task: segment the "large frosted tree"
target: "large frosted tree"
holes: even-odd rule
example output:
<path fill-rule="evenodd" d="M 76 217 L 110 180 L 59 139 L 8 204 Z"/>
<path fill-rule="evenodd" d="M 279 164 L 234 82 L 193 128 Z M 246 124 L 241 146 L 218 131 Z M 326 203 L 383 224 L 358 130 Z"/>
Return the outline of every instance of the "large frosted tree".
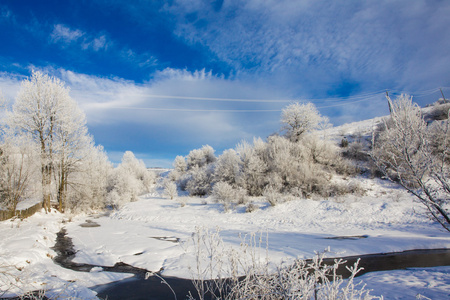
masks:
<path fill-rule="evenodd" d="M 391 109 L 391 116 L 384 124 L 385 129 L 373 138 L 373 149 L 371 155 L 379 170 L 390 180 L 397 182 L 418 199 L 428 210 L 432 217 L 442 225 L 446 230 L 450 231 L 450 212 L 449 208 L 450 200 L 450 167 L 449 163 L 450 151 L 450 126 L 448 118 L 444 121 L 436 121 L 428 126 L 423 117 L 419 106 L 413 103 L 410 96 L 403 94 L 393 101 L 388 97 Z"/>
<path fill-rule="evenodd" d="M 311 103 L 301 104 L 296 102 L 296 103 L 291 104 L 282 110 L 281 121 L 282 125 L 282 129 L 285 133 L 286 137 L 290 139 L 293 142 L 298 142 L 304 134 L 320 128 L 324 124 L 328 123 L 328 118 L 321 116 L 316 107 Z"/>
<path fill-rule="evenodd" d="M 60 211 L 64 209 L 69 179 L 70 175 L 87 154 L 86 150 L 92 145 L 92 139 L 87 132 L 85 116 L 77 104 L 69 95 L 69 90 L 59 79 L 37 72 L 33 72 L 31 77 L 23 81 L 11 113 L 9 117 L 9 124 L 15 131 L 17 135 L 29 135 L 39 148 L 39 153 L 41 169 L 43 206 L 46 210 L 50 210 L 50 204 L 52 193 L 52 182 L 55 181 L 56 191 Z"/>

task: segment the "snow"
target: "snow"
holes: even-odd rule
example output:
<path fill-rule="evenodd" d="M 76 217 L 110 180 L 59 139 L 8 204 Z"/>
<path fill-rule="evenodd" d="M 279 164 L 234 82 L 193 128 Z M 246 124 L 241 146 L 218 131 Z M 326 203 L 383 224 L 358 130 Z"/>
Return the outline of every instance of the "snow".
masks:
<path fill-rule="evenodd" d="M 404 299 L 450 299 L 450 267 L 436 267 L 434 268 L 414 268 L 403 270 L 398 270 L 386 272 L 378 272 L 368 273 L 358 278 L 364 282 L 367 288 L 372 290 L 371 295 L 384 295 L 385 299 L 395 299 L 399 300 Z"/>
<path fill-rule="evenodd" d="M 54 263 L 52 259 L 56 254 L 51 248 L 55 245 L 56 233 L 65 225 L 61 222 L 66 218 L 57 212 L 48 213 L 40 212 L 22 221 L 20 219 L 1 221 L 0 227 L 0 297 L 6 297 L 25 292 L 44 289 L 48 290 L 47 296 L 59 295 L 60 300 L 70 295 L 84 299 L 95 299 L 95 293 L 87 288 L 122 279 L 132 276 L 127 274 L 103 273 L 81 273 L 62 268 Z"/>
<path fill-rule="evenodd" d="M 16 210 L 24 210 L 37 204 L 38 203 L 43 202 L 39 199 L 34 198 L 29 198 L 19 202 L 17 206 Z"/>
<path fill-rule="evenodd" d="M 98 285 L 127 278 L 133 275 L 106 272 L 100 267 L 122 262 L 155 272 L 162 270 L 162 275 L 191 278 L 190 266 L 195 264 L 190 243 L 192 234 L 198 226 L 211 229 L 219 228 L 226 247 L 239 247 L 241 239 L 238 235 L 259 232 L 269 237 L 268 253 L 271 260 L 276 263 L 296 258 L 310 258 L 317 252 L 330 247 L 333 257 L 419 249 L 450 248 L 450 236 L 426 215 L 424 208 L 409 195 L 389 182 L 377 179 L 359 178 L 349 180 L 354 181 L 367 191 L 363 196 L 350 195 L 327 199 L 318 198 L 298 199 L 271 207 L 261 198 L 252 199 L 261 208 L 251 213 L 246 213 L 242 205 L 225 214 L 220 204 L 213 203 L 210 199 L 185 197 L 187 204 L 183 208 L 177 201 L 163 198 L 160 189 L 141 197 L 138 201 L 129 203 L 109 214 L 67 216 L 54 212 L 47 214 L 41 212 L 27 219 L 0 222 L 0 248 L 1 266 L 9 266 L 8 271 L 21 278 L 21 287 L 10 287 L 6 295 L 16 292 L 45 288 L 57 293 L 63 292 L 77 295 L 82 298 L 92 298 L 96 295 L 89 288 Z M 369 273 L 360 277 L 375 294 L 383 294 L 386 299 L 404 299 L 402 295 L 414 295 L 418 293 L 431 298 L 447 298 L 450 287 L 450 267 L 419 269 Z M 64 226 L 77 251 L 75 262 L 99 265 L 89 273 L 67 270 L 53 263 L 52 259 L 56 254 L 51 248 L 55 243 L 56 233 Z M 0 275 L 1 291 L 7 289 L 5 275 Z M 98 227 L 80 227 L 88 221 L 98 223 Z M 341 236 L 362 238 L 344 239 L 332 239 Z"/>

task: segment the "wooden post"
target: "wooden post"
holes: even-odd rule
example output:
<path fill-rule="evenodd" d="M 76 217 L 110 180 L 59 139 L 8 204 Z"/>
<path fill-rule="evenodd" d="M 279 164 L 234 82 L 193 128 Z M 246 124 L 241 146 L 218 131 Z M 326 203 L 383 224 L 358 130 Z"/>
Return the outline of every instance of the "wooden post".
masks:
<path fill-rule="evenodd" d="M 446 100 L 444 94 L 442 90 L 442 88 L 440 88 L 441 93 L 445 104 L 446 103 L 448 102 Z"/>
<path fill-rule="evenodd" d="M 391 102 L 388 92 L 388 90 L 386 90 L 386 97 L 388 101 L 389 111 L 391 115 L 392 113 Z"/>

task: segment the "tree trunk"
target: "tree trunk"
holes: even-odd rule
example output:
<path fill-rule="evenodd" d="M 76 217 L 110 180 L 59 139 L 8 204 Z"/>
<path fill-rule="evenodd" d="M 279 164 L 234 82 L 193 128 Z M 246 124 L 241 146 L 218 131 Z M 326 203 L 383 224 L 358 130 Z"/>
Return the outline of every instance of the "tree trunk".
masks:
<path fill-rule="evenodd" d="M 66 199 L 67 181 L 67 175 L 63 168 L 61 170 L 60 181 L 58 191 L 58 196 L 59 210 L 60 212 L 64 212 Z"/>
<path fill-rule="evenodd" d="M 51 182 L 51 167 L 48 165 L 46 165 L 42 167 L 42 178 L 43 198 L 43 208 L 47 211 L 45 212 L 50 212 L 51 210 Z"/>

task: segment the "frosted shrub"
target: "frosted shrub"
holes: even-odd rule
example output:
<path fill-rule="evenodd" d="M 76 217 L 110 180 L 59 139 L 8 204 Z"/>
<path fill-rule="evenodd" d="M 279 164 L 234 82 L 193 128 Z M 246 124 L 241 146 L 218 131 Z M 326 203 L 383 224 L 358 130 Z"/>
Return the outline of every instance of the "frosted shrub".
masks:
<path fill-rule="evenodd" d="M 230 210 L 235 203 L 236 201 L 236 193 L 232 186 L 226 182 L 217 182 L 214 186 L 212 192 L 212 196 L 215 201 L 224 205 L 224 209 L 226 212 Z"/>
<path fill-rule="evenodd" d="M 186 157 L 186 159 L 180 156 L 177 157 L 174 163 L 174 169 L 170 176 L 171 179 L 176 181 L 182 190 L 187 190 L 191 196 L 203 196 L 210 193 L 214 175 L 213 163 L 217 160 L 214 154 L 214 149 L 207 145 L 199 149 L 192 150 Z"/>
<path fill-rule="evenodd" d="M 361 186 L 360 182 L 356 181 L 357 180 L 353 180 L 349 182 L 347 188 L 348 186 L 348 193 L 355 194 L 353 195 L 363 196 L 366 192 L 366 190 Z"/>
<path fill-rule="evenodd" d="M 428 126 L 429 142 L 430 150 L 433 155 L 437 155 L 441 154 L 443 159 L 447 164 L 450 163 L 450 152 L 446 149 L 448 142 L 450 139 L 450 131 L 447 127 L 448 125 L 448 121 L 437 121 Z"/>
<path fill-rule="evenodd" d="M 184 207 L 185 206 L 187 202 L 185 197 L 178 197 L 180 198 L 176 198 L 177 202 L 179 203 L 181 207 Z"/>
<path fill-rule="evenodd" d="M 186 191 L 187 189 L 187 185 L 192 176 L 193 175 L 189 174 L 186 173 L 178 177 L 175 181 L 179 187 L 182 191 Z M 175 171 L 172 171 L 169 176 L 169 179 L 173 179 L 176 177 L 172 177 L 172 173 Z"/>
<path fill-rule="evenodd" d="M 259 206 L 256 205 L 252 202 L 251 202 L 247 204 L 246 207 L 246 213 L 250 213 L 259 209 Z"/>
<path fill-rule="evenodd" d="M 189 294 L 187 299 L 231 299 L 249 299 L 253 300 L 260 299 L 272 300 L 285 299 L 303 299 L 307 300 L 314 299 L 334 300 L 341 299 L 358 300 L 383 299 L 371 295 L 362 283 L 355 283 L 354 278 L 361 269 L 358 266 L 358 262 L 351 267 L 347 267 L 349 278 L 345 280 L 335 271 L 346 262 L 342 260 L 335 260 L 333 264 L 327 265 L 324 260 L 325 252 L 317 254 L 312 260 L 302 260 L 298 259 L 291 263 L 272 264 L 269 260 L 267 236 L 254 234 L 243 237 L 239 248 L 226 248 L 221 238 L 219 230 L 211 231 L 201 228 L 197 228 L 191 242 L 196 261 L 196 265 L 191 268 L 196 295 Z"/>
<path fill-rule="evenodd" d="M 119 194 L 127 194 L 140 195 L 150 191 L 151 186 L 155 184 L 156 175 L 152 172 L 148 171 L 143 161 L 137 159 L 131 151 L 126 151 L 122 159 L 121 163 L 114 171 L 115 182 L 119 188 Z"/>
<path fill-rule="evenodd" d="M 329 141 L 321 139 L 317 134 L 310 134 L 306 136 L 302 141 L 305 147 L 310 153 L 310 159 L 315 163 L 323 165 L 332 165 L 339 157 L 339 150 L 337 146 L 333 143 Z"/>
<path fill-rule="evenodd" d="M 246 204 L 248 201 L 248 193 L 246 189 L 239 187 L 235 188 L 234 187 L 235 197 L 237 204 Z"/>
<path fill-rule="evenodd" d="M 310 134 L 304 134 L 300 142 L 292 142 L 283 137 L 273 136 L 269 138 L 266 148 L 266 155 L 265 159 L 270 172 L 266 177 L 267 182 L 265 186 L 270 186 L 276 190 L 287 193 L 294 189 L 300 190 L 302 195 L 306 197 L 312 194 L 327 195 L 329 194 L 331 171 L 338 166 L 341 168 L 345 164 L 339 156 L 339 148 L 327 141 L 324 141 L 316 135 Z"/>
<path fill-rule="evenodd" d="M 189 170 L 195 167 L 201 168 L 217 160 L 214 154 L 214 150 L 211 146 L 207 145 L 206 145 L 201 148 L 192 150 L 187 156 L 186 159 L 187 166 L 187 170 Z"/>
<path fill-rule="evenodd" d="M 172 181 L 168 180 L 165 180 L 163 183 L 164 191 L 164 195 L 170 199 L 172 200 L 177 197 L 178 197 L 178 193 L 176 184 Z"/>
<path fill-rule="evenodd" d="M 174 161 L 173 164 L 173 169 L 169 174 L 169 176 L 168 176 L 171 181 L 178 181 L 184 175 L 185 175 L 187 168 L 187 164 L 185 158 L 182 156 L 177 156 Z M 184 184 L 182 189 L 184 190 L 185 185 Z"/>
<path fill-rule="evenodd" d="M 208 194 L 211 190 L 211 184 L 213 173 L 212 169 L 208 165 L 201 168 L 197 166 L 195 166 L 192 168 L 184 179 L 186 180 L 186 189 L 191 196 L 203 196 Z"/>
<path fill-rule="evenodd" d="M 214 175 L 215 181 L 220 182 L 220 181 L 227 182 L 231 184 L 235 184 L 240 171 L 240 164 L 241 160 L 239 156 L 235 150 L 230 149 L 224 151 L 222 155 L 220 155 L 215 163 L 215 168 Z"/>
<path fill-rule="evenodd" d="M 322 190 L 321 196 L 326 197 L 335 197 L 342 196 L 347 194 L 351 194 L 359 196 L 363 196 L 365 192 L 365 191 L 359 184 L 359 183 L 351 181 L 350 183 L 337 183 L 328 185 L 325 189 Z"/>
<path fill-rule="evenodd" d="M 255 138 L 252 145 L 244 141 L 237 145 L 236 150 L 240 158 L 240 171 L 236 180 L 239 186 L 246 189 L 251 196 L 260 196 L 266 183 L 266 174 L 268 170 L 268 166 L 264 159 L 264 155 L 266 151 L 266 143 L 259 138 Z"/>
<path fill-rule="evenodd" d="M 123 204 L 132 201 L 137 201 L 139 195 L 149 192 L 151 186 L 155 184 L 156 175 L 152 172 L 148 171 L 143 161 L 136 159 L 133 153 L 127 150 L 124 155 L 121 164 L 111 172 L 107 189 L 109 194 L 108 199 L 108 203 L 114 207 L 118 207 Z"/>
<path fill-rule="evenodd" d="M 182 156 L 177 156 L 174 161 L 173 163 L 174 171 L 179 172 L 177 173 L 183 174 L 186 172 L 187 168 L 187 164 L 185 158 Z"/>
<path fill-rule="evenodd" d="M 0 152 L 0 207 L 8 208 L 11 211 L 15 211 L 19 203 L 30 195 L 32 183 L 38 184 L 39 174 L 37 171 L 40 167 L 38 163 L 39 159 L 37 148 L 27 137 L 16 137 L 6 134 L 1 137 Z"/>
<path fill-rule="evenodd" d="M 332 172 L 337 172 L 343 174 L 352 170 L 349 164 L 341 158 L 339 148 L 323 136 L 319 136 L 316 130 L 322 127 L 327 119 L 319 115 L 313 104 L 301 105 L 297 103 L 290 106 L 283 111 L 282 121 L 284 125 L 283 129 L 287 131 L 285 137 L 276 135 L 270 136 L 266 142 L 259 138 L 254 140 L 252 145 L 244 141 L 237 145 L 236 150 L 227 150 L 215 160 L 213 148 L 206 146 L 200 149 L 192 150 L 186 158 L 187 168 L 187 174 L 178 177 L 179 173 L 174 173 L 173 178 L 178 178 L 177 182 L 181 188 L 189 191 L 190 195 L 205 195 L 209 193 L 214 183 L 225 182 L 234 187 L 246 190 L 249 196 L 262 196 L 267 186 L 277 192 L 288 193 L 295 188 L 301 191 L 302 196 L 308 196 L 312 194 L 329 195 L 329 182 Z M 246 202 L 245 197 L 236 195 L 235 202 L 242 203 Z M 281 201 L 268 196 L 272 205 Z M 181 158 L 177 165 L 184 166 Z"/>
<path fill-rule="evenodd" d="M 440 104 L 433 106 L 432 110 L 431 111 L 428 115 L 427 118 L 429 120 L 444 120 L 448 119 L 449 112 L 450 108 L 450 104 L 448 103 L 444 104 Z"/>
<path fill-rule="evenodd" d="M 263 193 L 264 198 L 265 196 L 266 201 L 268 201 L 271 206 L 275 206 L 276 204 L 281 203 L 283 199 L 283 195 L 280 193 L 274 188 L 270 186 L 266 187 Z"/>
<path fill-rule="evenodd" d="M 362 161 L 362 160 L 366 160 L 368 159 L 368 155 L 367 154 L 364 150 L 364 144 L 360 142 L 356 141 L 349 144 L 349 145 L 345 152 L 343 152 L 344 156 L 349 158 Z"/>
<path fill-rule="evenodd" d="M 125 201 L 122 201 L 121 197 L 117 191 L 118 190 L 113 190 L 107 194 L 106 203 L 113 209 L 119 209 L 124 202 Z"/>
<path fill-rule="evenodd" d="M 119 167 L 128 170 L 131 175 L 138 181 L 135 185 L 140 185 L 137 192 L 139 194 L 150 191 L 151 186 L 155 184 L 156 177 L 155 173 L 150 171 L 146 168 L 145 164 L 142 160 L 138 160 L 131 151 L 126 151 L 123 156 L 122 161 Z"/>

